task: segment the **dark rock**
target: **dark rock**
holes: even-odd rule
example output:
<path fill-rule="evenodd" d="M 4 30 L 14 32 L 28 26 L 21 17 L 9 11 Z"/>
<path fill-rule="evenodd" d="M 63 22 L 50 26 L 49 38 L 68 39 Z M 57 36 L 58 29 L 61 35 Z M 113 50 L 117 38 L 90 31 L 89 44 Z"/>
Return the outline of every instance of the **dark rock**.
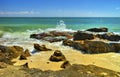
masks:
<path fill-rule="evenodd" d="M 48 59 L 51 61 L 56 61 L 54 62 L 62 61 L 66 60 L 65 56 L 63 55 L 61 51 L 57 50 L 56 50 L 53 55 L 50 55 L 52 56 Z"/>
<path fill-rule="evenodd" d="M 98 53 L 103 53 L 114 52 L 111 47 L 110 47 L 108 43 L 105 43 L 101 41 L 85 41 L 84 44 L 85 50 L 86 52 L 91 54 Z"/>
<path fill-rule="evenodd" d="M 35 38 L 40 40 L 44 40 L 50 42 L 50 43 L 54 42 L 58 42 L 66 39 L 70 39 L 73 38 L 73 32 L 61 32 L 55 31 L 51 31 L 46 33 L 45 32 L 38 34 L 32 34 L 31 33 L 30 38 Z"/>
<path fill-rule="evenodd" d="M 23 54 L 22 54 L 19 59 L 20 60 L 27 60 L 27 57 Z"/>
<path fill-rule="evenodd" d="M 90 28 L 92 29 L 88 29 L 85 31 L 96 32 L 108 32 L 108 28 Z"/>
<path fill-rule="evenodd" d="M 22 65 L 24 68 L 29 68 L 28 63 L 26 63 Z"/>
<path fill-rule="evenodd" d="M 94 35 L 92 34 L 87 33 L 82 31 L 78 31 L 74 34 L 73 39 L 74 40 L 76 41 L 77 40 L 90 40 L 94 39 Z"/>
<path fill-rule="evenodd" d="M 72 65 L 70 63 L 69 61 L 64 61 L 64 62 L 61 66 L 61 68 L 66 68 Z"/>
<path fill-rule="evenodd" d="M 111 43 L 109 44 L 113 51 L 120 52 L 120 43 Z"/>
<path fill-rule="evenodd" d="M 118 53 L 120 50 L 120 44 L 116 43 L 112 43 L 108 44 L 110 43 L 105 43 L 101 41 L 83 41 L 83 43 L 79 42 L 72 41 L 68 40 L 64 40 L 63 43 L 63 45 L 73 47 L 75 49 L 80 50 L 84 53 L 92 54 L 103 53 L 116 52 Z"/>
<path fill-rule="evenodd" d="M 46 46 L 45 45 L 41 45 L 41 46 L 38 44 L 36 43 L 35 42 L 34 47 L 37 51 L 51 51 L 53 49 L 46 48 Z"/>
<path fill-rule="evenodd" d="M 111 41 L 119 41 L 120 39 L 120 35 L 118 35 L 111 33 L 106 33 L 104 34 L 98 34 L 97 37 L 101 39 L 105 39 Z"/>

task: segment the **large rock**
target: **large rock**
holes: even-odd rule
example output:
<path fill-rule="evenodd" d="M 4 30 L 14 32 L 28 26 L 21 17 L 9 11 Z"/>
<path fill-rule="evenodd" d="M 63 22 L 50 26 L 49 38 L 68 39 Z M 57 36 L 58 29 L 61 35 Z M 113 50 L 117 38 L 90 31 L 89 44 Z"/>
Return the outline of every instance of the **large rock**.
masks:
<path fill-rule="evenodd" d="M 49 60 L 52 61 L 59 62 L 57 61 L 62 61 L 66 60 L 65 56 L 63 55 L 61 51 L 57 50 L 56 50 L 53 55 L 50 56 Z"/>
<path fill-rule="evenodd" d="M 104 34 L 98 34 L 97 36 L 98 38 L 107 40 L 112 41 L 119 41 L 120 39 L 120 35 L 115 34 L 111 33 L 106 33 Z"/>
<path fill-rule="evenodd" d="M 86 31 L 95 32 L 108 32 L 108 28 L 102 27 L 104 28 L 91 28 L 86 30 Z"/>
<path fill-rule="evenodd" d="M 31 33 L 30 38 L 35 38 L 40 40 L 44 40 L 50 42 L 50 43 L 54 42 L 58 42 L 66 39 L 70 39 L 73 38 L 73 32 L 61 32 L 55 31 L 51 31 L 49 32 L 45 32 L 38 34 L 32 34 Z"/>
<path fill-rule="evenodd" d="M 74 33 L 73 40 L 90 40 L 94 39 L 94 35 L 89 33 L 87 33 L 83 31 L 76 31 L 78 32 Z"/>
<path fill-rule="evenodd" d="M 111 43 L 109 44 L 110 46 L 113 50 L 113 51 L 120 52 L 120 43 Z"/>
<path fill-rule="evenodd" d="M 92 54 L 101 53 L 115 52 L 118 53 L 120 50 L 120 44 L 118 43 L 105 43 L 101 41 L 84 41 L 81 43 L 82 42 L 77 42 L 69 40 L 64 40 L 63 43 L 63 45 L 73 47 L 75 49 L 80 50 L 84 53 Z"/>
<path fill-rule="evenodd" d="M 18 46 L 13 46 L 9 47 L 0 45 L 0 62 L 4 62 L 8 64 L 12 64 L 11 60 L 14 58 L 16 58 L 21 55 L 24 51 L 24 49 L 22 47 Z"/>

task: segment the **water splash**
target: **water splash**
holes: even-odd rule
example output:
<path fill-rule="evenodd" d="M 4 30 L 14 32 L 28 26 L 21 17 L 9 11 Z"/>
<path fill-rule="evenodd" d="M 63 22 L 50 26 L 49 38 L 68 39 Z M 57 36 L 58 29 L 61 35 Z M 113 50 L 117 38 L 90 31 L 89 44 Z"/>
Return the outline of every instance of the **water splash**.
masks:
<path fill-rule="evenodd" d="M 60 20 L 57 25 L 56 28 L 59 29 L 66 29 L 66 25 L 63 20 Z"/>

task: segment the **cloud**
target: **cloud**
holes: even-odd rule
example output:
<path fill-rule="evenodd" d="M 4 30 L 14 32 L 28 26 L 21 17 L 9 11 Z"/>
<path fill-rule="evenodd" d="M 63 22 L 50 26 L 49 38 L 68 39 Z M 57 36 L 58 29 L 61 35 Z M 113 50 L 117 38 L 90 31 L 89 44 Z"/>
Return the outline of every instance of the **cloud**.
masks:
<path fill-rule="evenodd" d="M 114 9 L 119 10 L 120 10 L 120 7 L 117 7 Z"/>
<path fill-rule="evenodd" d="M 39 14 L 41 12 L 29 11 L 0 11 L 0 15 L 22 15 L 35 14 Z"/>

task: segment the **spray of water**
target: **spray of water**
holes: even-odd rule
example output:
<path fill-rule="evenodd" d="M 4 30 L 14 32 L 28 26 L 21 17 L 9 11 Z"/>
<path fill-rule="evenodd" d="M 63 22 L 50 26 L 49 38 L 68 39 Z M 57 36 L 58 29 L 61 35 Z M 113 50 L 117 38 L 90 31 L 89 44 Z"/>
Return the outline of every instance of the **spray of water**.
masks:
<path fill-rule="evenodd" d="M 66 25 L 63 20 L 60 20 L 57 25 L 56 28 L 59 29 L 66 29 Z"/>

